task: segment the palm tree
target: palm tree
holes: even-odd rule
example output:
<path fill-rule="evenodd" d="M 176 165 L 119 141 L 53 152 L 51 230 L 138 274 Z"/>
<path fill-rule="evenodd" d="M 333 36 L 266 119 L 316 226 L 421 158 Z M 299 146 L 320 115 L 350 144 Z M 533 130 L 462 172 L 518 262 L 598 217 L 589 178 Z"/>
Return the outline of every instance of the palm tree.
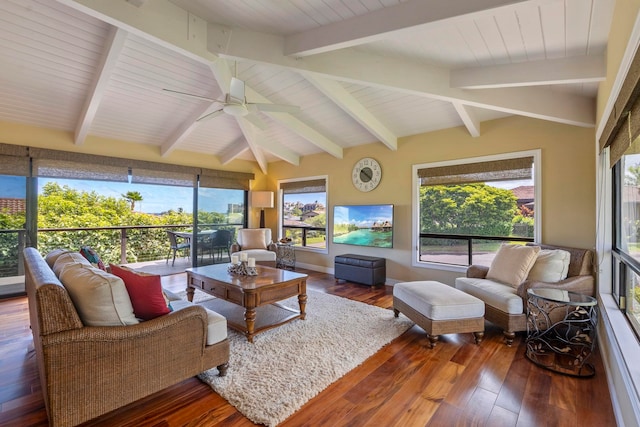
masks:
<path fill-rule="evenodd" d="M 135 203 L 143 200 L 143 198 L 139 191 L 130 191 L 121 196 L 131 203 L 131 210 L 133 211 L 135 207 Z"/>

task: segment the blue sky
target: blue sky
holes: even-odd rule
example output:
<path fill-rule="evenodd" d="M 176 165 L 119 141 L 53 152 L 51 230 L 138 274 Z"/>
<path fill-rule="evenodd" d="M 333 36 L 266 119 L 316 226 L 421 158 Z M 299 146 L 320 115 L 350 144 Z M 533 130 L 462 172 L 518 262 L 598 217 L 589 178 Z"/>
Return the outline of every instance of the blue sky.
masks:
<path fill-rule="evenodd" d="M 350 223 L 362 226 L 369 225 L 375 221 L 393 221 L 393 210 L 391 205 L 362 205 L 358 206 L 334 206 L 334 224 Z"/>
<path fill-rule="evenodd" d="M 181 207 L 185 212 L 193 212 L 193 189 L 188 187 L 168 187 L 153 185 L 121 183 L 115 182 L 70 180 L 39 178 L 38 183 L 38 191 L 41 192 L 43 186 L 48 182 L 52 181 L 57 182 L 61 185 L 67 185 L 77 190 L 89 192 L 93 191 L 108 197 L 122 198 L 121 195 L 129 191 L 139 191 L 144 199 L 136 204 L 136 211 L 151 213 L 159 213 L 171 209 L 176 210 Z M 220 190 L 219 189 L 200 189 L 199 210 L 226 213 L 228 203 L 243 203 L 243 192 L 239 190 Z M 0 181 L 0 197 L 15 198 L 25 198 L 25 177 L 1 176 Z"/>

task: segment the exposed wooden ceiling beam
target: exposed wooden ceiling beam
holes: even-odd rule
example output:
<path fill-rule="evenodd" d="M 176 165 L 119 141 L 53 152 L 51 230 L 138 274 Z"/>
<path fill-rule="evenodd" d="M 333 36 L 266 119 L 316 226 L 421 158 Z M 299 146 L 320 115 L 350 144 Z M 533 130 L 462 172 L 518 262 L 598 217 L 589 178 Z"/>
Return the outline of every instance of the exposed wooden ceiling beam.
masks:
<path fill-rule="evenodd" d="M 606 62 L 604 56 L 582 56 L 547 60 L 533 61 L 521 63 L 459 69 L 451 71 L 450 85 L 457 88 L 474 89 L 562 84 L 575 83 L 584 83 L 605 81 L 606 73 Z"/>
<path fill-rule="evenodd" d="M 390 130 L 345 89 L 338 81 L 328 79 L 311 74 L 306 74 L 305 77 L 308 81 L 365 128 L 385 145 L 392 150 L 397 150 L 397 136 Z"/>
<path fill-rule="evenodd" d="M 326 52 L 381 40 L 396 32 L 422 27 L 436 22 L 454 18 L 459 18 L 469 14 L 474 14 L 521 2 L 526 0 L 477 0 L 469 1 L 451 0 L 447 1 L 437 0 L 409 0 L 390 7 L 383 8 L 345 20 L 325 25 L 286 37 L 284 41 L 284 55 L 300 57 Z"/>
<path fill-rule="evenodd" d="M 353 49 L 346 49 L 297 59 L 286 56 L 282 53 L 284 39 L 279 36 L 229 28 L 215 24 L 209 24 L 209 46 L 211 53 L 233 59 L 238 59 L 264 63 L 296 70 L 302 73 L 315 73 L 327 78 L 397 91 L 404 93 L 451 102 L 458 101 L 466 105 L 573 125 L 591 127 L 595 125 L 595 114 L 592 98 L 540 89 L 527 87 L 469 91 L 450 87 L 450 75 L 449 70 L 415 62 L 389 58 Z"/>
<path fill-rule="evenodd" d="M 249 147 L 257 162 L 261 170 L 265 174 L 267 174 L 268 164 L 264 155 L 260 148 L 260 144 L 258 141 L 259 136 L 257 134 L 256 128 L 246 119 L 243 117 L 235 117 L 241 130 L 244 135 Z"/>
<path fill-rule="evenodd" d="M 85 101 L 75 132 L 75 145 L 83 144 L 92 124 L 99 106 L 101 102 L 118 59 L 122 51 L 127 36 L 127 32 L 116 27 L 112 27 L 106 39 L 103 54 L 97 67 L 97 71 L 91 88 Z"/>
<path fill-rule="evenodd" d="M 480 123 L 475 113 L 467 106 L 458 101 L 454 101 L 453 105 L 463 122 L 472 137 L 476 137 L 480 136 Z"/>
<path fill-rule="evenodd" d="M 219 155 L 219 159 L 221 164 L 225 165 L 229 163 L 234 160 L 249 149 L 246 139 L 242 138 L 238 138 L 238 139 L 231 143 L 227 149 L 223 153 Z"/>

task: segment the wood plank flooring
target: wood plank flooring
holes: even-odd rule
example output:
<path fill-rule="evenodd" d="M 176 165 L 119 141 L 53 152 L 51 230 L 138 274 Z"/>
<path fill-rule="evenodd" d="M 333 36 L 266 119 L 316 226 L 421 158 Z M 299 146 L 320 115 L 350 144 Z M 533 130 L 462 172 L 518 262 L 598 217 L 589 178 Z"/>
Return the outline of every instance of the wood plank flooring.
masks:
<path fill-rule="evenodd" d="M 521 427 L 562 426 L 616 426 L 600 354 L 595 355 L 596 376 L 590 379 L 580 379 L 553 373 L 536 366 L 524 357 L 523 337 L 519 333 L 512 348 L 504 346 L 500 330 L 487 323 L 484 341 L 479 346 L 474 344 L 472 334 L 444 335 L 434 350 L 429 348 L 424 332 L 416 325 L 321 393 L 283 423 L 282 427 L 305 426 L 511 426 Z M 47 426 L 47 421 L 31 341 L 26 298 L 14 298 L 0 303 L 0 426 Z M 253 426 L 253 424 L 207 386 L 194 377 L 146 398 L 85 424 L 91 426 Z M 387 308 L 392 306 L 391 287 L 376 288 L 344 282 L 336 284 L 332 275 L 304 270 L 309 275 L 308 288 Z M 186 278 L 183 274 L 162 278 L 166 287 L 173 290 L 184 290 Z"/>

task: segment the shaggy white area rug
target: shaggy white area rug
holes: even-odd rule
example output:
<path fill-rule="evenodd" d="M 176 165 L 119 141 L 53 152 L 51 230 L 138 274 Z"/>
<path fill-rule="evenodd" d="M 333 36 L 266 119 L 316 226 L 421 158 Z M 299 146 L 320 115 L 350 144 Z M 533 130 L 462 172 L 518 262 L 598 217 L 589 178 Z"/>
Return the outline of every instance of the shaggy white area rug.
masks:
<path fill-rule="evenodd" d="M 270 426 L 275 426 L 287 418 L 320 392 L 354 368 L 413 325 L 406 317 L 395 318 L 392 311 L 320 292 L 308 291 L 308 299 L 306 320 L 299 319 L 256 335 L 253 344 L 248 342 L 244 336 L 229 329 L 231 353 L 227 377 L 218 377 L 217 368 L 201 373 L 200 378 L 253 422 Z M 297 296 L 281 303 L 287 306 L 298 309 Z"/>

